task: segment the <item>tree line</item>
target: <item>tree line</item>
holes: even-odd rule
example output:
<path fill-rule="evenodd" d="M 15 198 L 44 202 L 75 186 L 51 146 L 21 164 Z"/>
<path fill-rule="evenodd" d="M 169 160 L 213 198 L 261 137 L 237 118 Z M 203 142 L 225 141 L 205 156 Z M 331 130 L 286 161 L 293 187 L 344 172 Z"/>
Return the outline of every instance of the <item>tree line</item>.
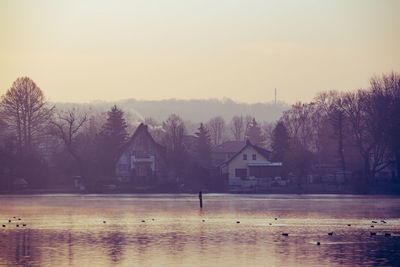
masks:
<path fill-rule="evenodd" d="M 329 91 L 318 94 L 311 103 L 296 103 L 275 122 L 259 122 L 252 116 L 237 115 L 228 123 L 219 115 L 197 126 L 198 130 L 193 134 L 188 132 L 184 121 L 179 115 L 171 114 L 163 123 L 147 117 L 142 121 L 149 126 L 150 132 L 156 141 L 166 148 L 169 170 L 183 184 L 212 184 L 211 150 L 225 141 L 230 140 L 247 141 L 272 151 L 272 160 L 283 162 L 284 168 L 282 175 L 294 177 L 298 184 L 303 184 L 309 175 L 321 172 L 321 166 L 335 166 L 342 171 L 346 182 L 357 181 L 366 184 L 374 183 L 377 173 L 389 166 L 396 166 L 398 174 L 400 169 L 400 91 L 400 75 L 395 72 L 372 79 L 369 88 L 348 92 Z M 125 112 L 114 104 L 106 114 L 89 114 L 76 109 L 60 109 L 49 104 L 46 100 L 42 90 L 29 77 L 22 77 L 17 79 L 1 98 L 0 109 L 0 185 L 4 188 L 10 188 L 17 178 L 25 178 L 32 188 L 39 188 L 70 184 L 73 177 L 79 176 L 88 184 L 106 183 L 113 178 L 115 161 L 138 123 L 127 122 Z"/>
<path fill-rule="evenodd" d="M 286 161 L 289 169 L 301 180 L 308 174 L 317 172 L 315 167 L 327 165 L 336 166 L 342 171 L 345 181 L 355 182 L 362 186 L 372 185 L 377 181 L 376 176 L 380 171 L 389 170 L 387 177 L 398 179 L 400 170 L 400 76 L 397 72 L 371 78 L 369 88 L 346 92 L 331 91 L 319 93 L 311 103 L 297 103 L 284 113 L 278 122 L 273 132 L 273 151 L 277 160 Z"/>

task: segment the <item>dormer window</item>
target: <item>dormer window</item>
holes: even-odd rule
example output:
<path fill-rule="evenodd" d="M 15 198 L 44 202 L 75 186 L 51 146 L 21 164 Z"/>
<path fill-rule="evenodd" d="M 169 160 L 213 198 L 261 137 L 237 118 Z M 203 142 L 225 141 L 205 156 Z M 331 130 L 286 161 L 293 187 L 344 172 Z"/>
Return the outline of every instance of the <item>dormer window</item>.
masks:
<path fill-rule="evenodd" d="M 247 160 L 247 154 L 243 154 L 243 160 Z"/>
<path fill-rule="evenodd" d="M 252 160 L 256 160 L 256 154 L 252 154 Z"/>

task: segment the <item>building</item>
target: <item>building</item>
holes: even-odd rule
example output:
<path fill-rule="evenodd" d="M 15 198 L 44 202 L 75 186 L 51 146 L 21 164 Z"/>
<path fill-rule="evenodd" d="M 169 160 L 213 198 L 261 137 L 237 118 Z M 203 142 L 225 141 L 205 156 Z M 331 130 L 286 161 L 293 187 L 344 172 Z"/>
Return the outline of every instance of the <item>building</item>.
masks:
<path fill-rule="evenodd" d="M 159 144 L 155 142 L 153 138 L 148 131 L 148 126 L 141 123 L 136 130 L 121 153 L 116 163 L 115 172 L 117 178 L 123 182 L 131 182 L 138 185 L 153 185 L 166 182 L 167 176 L 165 157 L 165 148 Z"/>
<path fill-rule="evenodd" d="M 236 154 L 246 145 L 246 141 L 228 141 L 219 145 L 212 149 L 211 153 L 212 163 L 213 166 L 219 166 L 223 163 L 229 160 Z"/>
<path fill-rule="evenodd" d="M 228 184 L 230 189 L 235 188 L 261 188 L 270 186 L 276 179 L 280 178 L 280 174 L 282 166 L 282 162 L 272 162 L 269 160 L 271 152 L 260 147 L 254 145 L 247 141 L 244 146 L 229 159 L 220 165 L 220 169 L 221 175 L 228 177 Z"/>

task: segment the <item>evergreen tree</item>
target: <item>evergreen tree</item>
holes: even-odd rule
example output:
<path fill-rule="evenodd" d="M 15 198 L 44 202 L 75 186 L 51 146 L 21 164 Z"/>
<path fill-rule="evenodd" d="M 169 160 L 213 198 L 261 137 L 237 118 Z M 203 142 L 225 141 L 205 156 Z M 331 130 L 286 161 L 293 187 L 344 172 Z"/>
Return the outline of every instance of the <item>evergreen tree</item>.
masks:
<path fill-rule="evenodd" d="M 198 132 L 196 132 L 197 139 L 196 148 L 196 160 L 199 164 L 201 166 L 205 168 L 206 168 L 210 167 L 211 163 L 211 142 L 209 133 L 205 126 L 201 122 L 199 129 L 198 127 Z"/>
<path fill-rule="evenodd" d="M 283 122 L 279 121 L 273 131 L 272 136 L 272 157 L 274 161 L 283 161 L 285 158 L 285 156 L 290 147 L 290 138 L 287 130 Z"/>
<path fill-rule="evenodd" d="M 115 105 L 107 113 L 107 120 L 103 126 L 100 132 L 98 140 L 98 151 L 99 149 L 98 158 L 99 167 L 102 172 L 102 174 L 106 176 L 112 176 L 114 172 L 115 163 L 120 152 L 122 148 L 125 144 L 128 136 L 127 131 L 127 125 L 125 120 L 123 111 Z"/>
<path fill-rule="evenodd" d="M 249 126 L 246 133 L 246 139 L 247 139 L 253 144 L 257 146 L 263 147 L 265 143 L 265 137 L 263 136 L 261 128 L 256 121 L 255 118 L 253 118 L 249 125 Z"/>

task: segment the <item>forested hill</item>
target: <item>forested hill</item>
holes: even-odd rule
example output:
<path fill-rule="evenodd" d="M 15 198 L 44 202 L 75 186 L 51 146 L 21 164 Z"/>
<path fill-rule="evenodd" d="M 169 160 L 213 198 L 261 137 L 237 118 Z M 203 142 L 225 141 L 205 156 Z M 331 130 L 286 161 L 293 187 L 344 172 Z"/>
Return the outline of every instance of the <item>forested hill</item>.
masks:
<path fill-rule="evenodd" d="M 199 100 L 183 100 L 171 99 L 156 101 L 129 99 L 114 102 L 100 101 L 96 101 L 84 104 L 66 103 L 52 103 L 61 109 L 66 109 L 74 107 L 84 110 L 89 110 L 100 112 L 109 110 L 111 106 L 115 104 L 121 108 L 127 116 L 127 120 L 138 119 L 142 119 L 150 117 L 160 121 L 165 120 L 170 114 L 174 113 L 181 116 L 184 120 L 189 120 L 193 122 L 204 122 L 218 115 L 222 116 L 226 121 L 230 121 L 234 115 L 249 115 L 256 118 L 261 121 L 273 122 L 280 118 L 283 112 L 291 107 L 287 104 L 279 102 L 275 105 L 274 103 L 257 103 L 253 104 L 239 103 L 229 99 L 217 100 L 219 99 Z"/>

